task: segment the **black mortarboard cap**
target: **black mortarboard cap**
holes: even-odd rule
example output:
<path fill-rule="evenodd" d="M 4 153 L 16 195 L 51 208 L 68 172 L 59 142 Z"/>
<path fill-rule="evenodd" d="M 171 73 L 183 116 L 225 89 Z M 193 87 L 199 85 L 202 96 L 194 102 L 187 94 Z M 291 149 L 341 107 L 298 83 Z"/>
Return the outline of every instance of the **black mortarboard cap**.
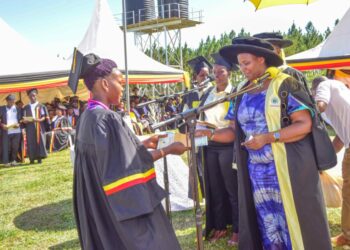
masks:
<path fill-rule="evenodd" d="M 211 64 L 206 58 L 202 56 L 199 56 L 187 61 L 187 63 L 193 70 L 197 74 L 199 73 L 202 68 L 207 67 L 208 69 L 212 69 L 212 65 Z"/>
<path fill-rule="evenodd" d="M 226 60 L 218 53 L 213 53 L 215 54 L 211 54 L 211 55 L 214 60 L 214 64 L 215 64 L 219 65 L 224 66 L 229 70 L 231 71 L 232 70 L 238 70 L 238 67 L 234 64 L 231 63 Z"/>
<path fill-rule="evenodd" d="M 275 45 L 281 48 L 285 48 L 290 46 L 294 43 L 290 40 L 282 38 L 284 37 L 278 33 L 274 32 L 264 32 L 262 33 L 261 33 L 253 35 L 253 37 L 254 37 L 266 40 L 267 41 L 274 45 Z"/>
<path fill-rule="evenodd" d="M 72 64 L 71 69 L 69 76 L 68 83 L 69 86 L 75 95 L 77 89 L 78 83 L 80 78 L 84 77 L 84 73 L 85 74 L 92 68 L 100 63 L 100 59 L 97 55 L 93 54 L 89 54 L 85 56 L 76 48 L 74 48 Z"/>

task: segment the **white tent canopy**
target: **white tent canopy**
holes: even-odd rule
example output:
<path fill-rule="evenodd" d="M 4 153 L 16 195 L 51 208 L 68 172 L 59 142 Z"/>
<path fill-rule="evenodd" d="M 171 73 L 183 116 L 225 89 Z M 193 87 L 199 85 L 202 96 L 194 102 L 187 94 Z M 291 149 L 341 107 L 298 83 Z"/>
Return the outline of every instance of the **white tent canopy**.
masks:
<path fill-rule="evenodd" d="M 67 73 L 70 67 L 70 63 L 58 58 L 53 55 L 48 55 L 28 42 L 19 34 L 8 25 L 4 20 L 0 18 L 0 28 L 1 40 L 0 53 L 1 57 L 0 66 L 0 79 L 7 78 L 10 76 L 18 77 L 29 75 L 39 75 L 51 73 L 58 73 L 64 71 Z M 0 80 L 0 84 L 4 81 Z"/>
<path fill-rule="evenodd" d="M 77 48 L 84 54 L 94 53 L 103 58 L 108 58 L 114 60 L 118 65 L 118 69 L 125 70 L 124 59 L 123 32 L 118 27 L 116 22 L 106 0 L 96 0 L 96 6 L 89 26 L 84 37 Z M 150 73 L 154 72 L 156 74 L 162 73 L 173 74 L 183 74 L 183 71 L 175 69 L 160 63 L 146 55 L 133 45 L 129 43 L 127 47 L 128 63 L 128 69 L 131 74 L 140 73 Z"/>
<path fill-rule="evenodd" d="M 327 68 L 329 69 L 350 68 L 350 28 L 350 9 L 349 9 L 325 41 L 314 48 L 308 50 L 291 56 L 287 57 L 287 63 L 294 67 L 302 70 Z"/>
<path fill-rule="evenodd" d="M 31 88 L 39 88 L 39 99 L 43 102 L 51 101 L 55 97 L 63 98 L 64 96 L 73 94 L 67 86 L 67 78 L 70 67 L 70 62 L 60 59 L 53 55 L 49 55 L 31 44 L 18 33 L 9 26 L 4 20 L 0 18 L 0 28 L 1 40 L 0 53 L 1 57 L 0 66 L 0 105 L 5 104 L 5 97 L 10 93 L 17 93 L 16 100 L 22 99 L 23 103 L 29 103 L 25 91 Z M 82 93 L 81 87 L 79 87 L 78 94 Z M 53 92 L 51 88 L 55 88 Z"/>
<path fill-rule="evenodd" d="M 293 55 L 286 58 L 288 61 L 291 60 L 305 59 L 318 58 L 320 57 L 320 53 L 325 42 L 323 42 L 321 43 L 315 47 L 310 49 Z"/>
<path fill-rule="evenodd" d="M 24 91 L 30 88 L 46 89 L 67 86 L 68 75 L 71 65 L 71 59 L 67 60 L 60 59 L 53 55 L 49 55 L 38 48 L 32 45 L 0 18 L 0 26 L 1 42 L 0 53 L 2 57 L 0 64 L 0 93 L 4 93 Z M 97 0 L 90 24 L 84 37 L 78 47 L 84 54 L 93 52 L 97 54 L 101 57 L 109 58 L 116 61 L 120 69 L 124 71 L 124 57 L 123 34 L 115 22 L 111 11 L 106 0 Z M 132 45 L 128 45 L 129 72 L 132 74 L 129 79 L 129 83 L 174 83 L 184 81 L 183 71 L 169 67 L 158 62 L 149 57 Z"/>

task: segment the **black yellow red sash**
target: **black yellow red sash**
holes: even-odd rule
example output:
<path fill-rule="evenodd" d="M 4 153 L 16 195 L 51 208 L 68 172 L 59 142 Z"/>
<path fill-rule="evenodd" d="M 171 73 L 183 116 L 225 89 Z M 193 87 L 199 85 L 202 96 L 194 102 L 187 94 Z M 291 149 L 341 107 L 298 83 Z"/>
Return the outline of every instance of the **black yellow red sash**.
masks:
<path fill-rule="evenodd" d="M 147 183 L 148 182 L 156 177 L 155 169 L 153 168 L 143 173 L 139 173 L 127 176 L 123 178 L 117 180 L 107 185 L 103 186 L 104 192 L 105 190 L 106 195 L 110 195 L 121 191 L 139 184 Z"/>

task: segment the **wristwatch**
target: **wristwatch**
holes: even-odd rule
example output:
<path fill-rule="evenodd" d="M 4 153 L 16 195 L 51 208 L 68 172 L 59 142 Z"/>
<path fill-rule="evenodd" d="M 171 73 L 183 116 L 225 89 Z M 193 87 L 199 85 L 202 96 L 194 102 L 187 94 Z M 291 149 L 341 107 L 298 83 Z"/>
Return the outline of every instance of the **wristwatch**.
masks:
<path fill-rule="evenodd" d="M 274 142 L 279 142 L 280 138 L 280 132 L 279 131 L 275 131 L 273 134 L 274 140 Z"/>

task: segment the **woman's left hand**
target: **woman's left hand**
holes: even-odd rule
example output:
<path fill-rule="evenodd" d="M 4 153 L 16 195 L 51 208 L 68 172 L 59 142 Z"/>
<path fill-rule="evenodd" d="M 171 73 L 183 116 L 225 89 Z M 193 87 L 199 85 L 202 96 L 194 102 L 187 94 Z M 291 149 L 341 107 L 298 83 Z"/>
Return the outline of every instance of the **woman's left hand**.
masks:
<path fill-rule="evenodd" d="M 159 138 L 163 138 L 167 137 L 167 134 L 162 134 L 158 135 L 154 135 L 143 141 L 143 145 L 147 148 L 154 149 L 156 149 L 158 145 Z"/>
<path fill-rule="evenodd" d="M 248 149 L 257 150 L 261 148 L 266 144 L 268 143 L 268 134 L 260 134 L 258 135 L 254 135 L 250 140 L 246 141 L 241 144 L 242 145 L 248 148 Z"/>

